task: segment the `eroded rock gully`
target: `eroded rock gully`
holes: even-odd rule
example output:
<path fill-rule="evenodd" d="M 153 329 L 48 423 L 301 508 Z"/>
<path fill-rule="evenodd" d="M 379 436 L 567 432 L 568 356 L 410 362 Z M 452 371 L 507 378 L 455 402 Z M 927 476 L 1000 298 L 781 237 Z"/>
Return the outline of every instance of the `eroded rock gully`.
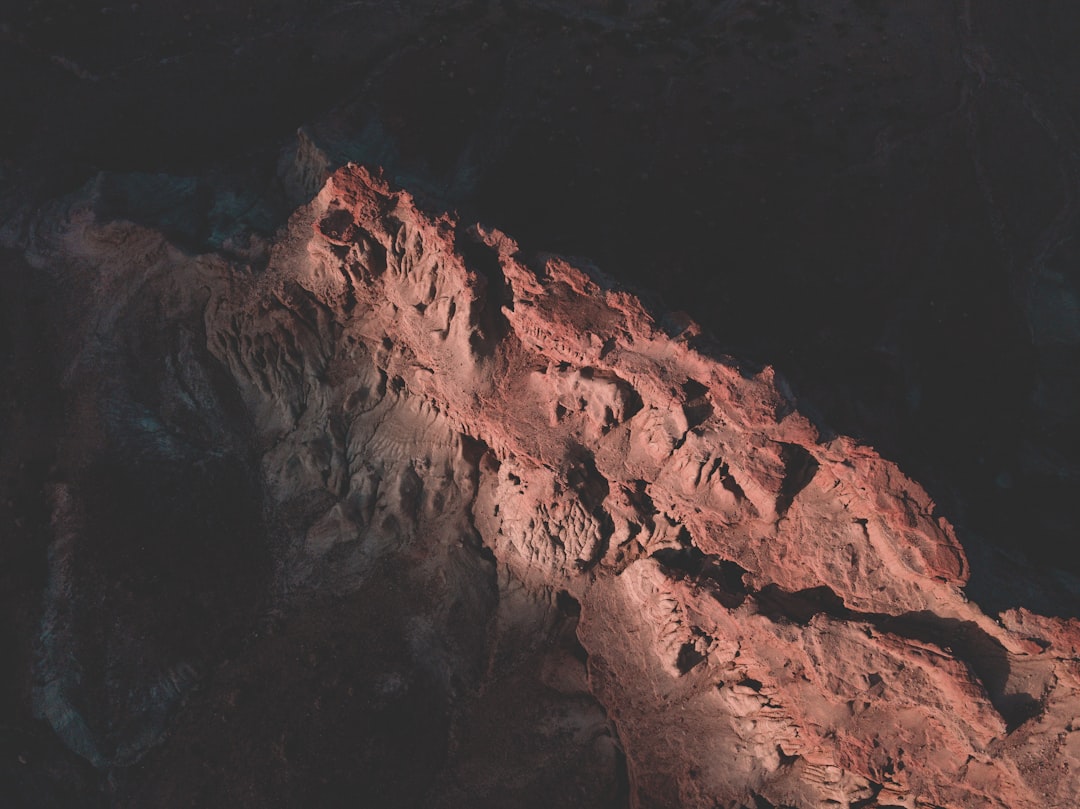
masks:
<path fill-rule="evenodd" d="M 708 353 L 694 323 L 653 312 L 594 268 L 553 255 L 525 255 L 508 235 L 431 212 L 367 168 L 341 168 L 279 234 L 265 266 L 178 249 L 152 230 L 107 216 L 93 187 L 41 213 L 23 243 L 26 273 L 50 279 L 67 322 L 58 346 L 57 392 L 67 404 L 65 426 L 44 488 L 50 509 L 48 579 L 35 667 L 34 706 L 68 748 L 107 773 L 112 805 L 276 805 L 662 807 L 1072 807 L 1080 757 L 1080 625 L 1019 610 L 989 617 L 963 595 L 968 568 L 962 547 L 923 489 L 866 446 L 824 434 L 800 413 L 779 378 Z"/>

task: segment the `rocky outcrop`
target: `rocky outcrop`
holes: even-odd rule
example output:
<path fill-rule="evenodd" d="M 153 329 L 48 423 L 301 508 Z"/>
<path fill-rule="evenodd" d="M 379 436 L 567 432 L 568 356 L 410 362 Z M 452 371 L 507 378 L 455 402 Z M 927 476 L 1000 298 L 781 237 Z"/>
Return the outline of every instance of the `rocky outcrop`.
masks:
<path fill-rule="evenodd" d="M 817 806 L 1070 806 L 1080 763 L 1080 625 L 1019 610 L 989 617 L 963 595 L 968 569 L 964 549 L 925 491 L 871 449 L 812 424 L 771 369 L 750 368 L 715 353 L 689 318 L 653 311 L 594 267 L 554 255 L 528 255 L 506 234 L 431 211 L 366 168 L 339 169 L 278 236 L 265 265 L 218 253 L 186 254 L 149 229 L 107 217 L 92 191 L 41 217 L 26 242 L 30 263 L 64 281 L 69 340 L 60 350 L 69 415 L 52 489 L 53 531 L 38 669 L 37 709 L 71 749 L 114 773 L 119 805 L 141 805 L 163 789 L 178 804 L 184 787 L 155 785 L 153 773 L 193 767 L 201 716 L 233 716 L 246 734 L 268 721 L 244 703 L 236 672 L 287 657 L 310 637 L 328 639 L 336 662 L 287 664 L 261 695 L 278 707 L 306 690 L 303 665 L 332 679 L 331 699 L 354 770 L 335 785 L 395 805 L 712 807 Z M 320 740 L 266 740 L 281 761 L 303 762 Z M 223 764 L 198 763 L 205 782 L 260 755 L 226 750 Z M 285 778 L 277 795 L 310 788 Z"/>

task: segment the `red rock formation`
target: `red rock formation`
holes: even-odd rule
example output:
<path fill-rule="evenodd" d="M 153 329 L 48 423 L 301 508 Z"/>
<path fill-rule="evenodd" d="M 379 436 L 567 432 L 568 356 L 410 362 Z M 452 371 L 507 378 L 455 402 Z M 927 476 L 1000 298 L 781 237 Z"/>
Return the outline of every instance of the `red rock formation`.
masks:
<path fill-rule="evenodd" d="M 531 588 L 564 588 L 582 602 L 581 641 L 589 652 L 591 686 L 614 718 L 629 757 L 637 805 L 708 806 L 757 794 L 776 804 L 807 806 L 877 801 L 877 805 L 1038 806 L 1073 795 L 1066 716 L 1044 708 L 1076 699 L 1076 668 L 1050 650 L 1071 635 L 1061 623 L 1020 615 L 1001 626 L 964 599 L 966 572 L 964 551 L 923 490 L 870 450 L 842 437 L 824 443 L 767 369 L 753 374 L 694 349 L 692 326 L 667 333 L 633 296 L 613 287 L 600 273 L 553 256 L 527 262 L 507 236 L 477 228 L 471 234 L 491 251 L 492 275 L 482 276 L 459 257 L 452 220 L 422 214 L 406 194 L 393 191 L 361 168 L 335 174 L 312 208 L 316 221 L 311 275 L 301 282 L 321 301 L 357 297 L 351 320 L 369 345 L 392 340 L 384 371 L 444 414 L 459 430 L 487 444 L 473 513 L 477 528 L 500 562 Z"/>
<path fill-rule="evenodd" d="M 428 650 L 435 679 L 461 665 L 460 621 L 487 620 L 491 661 L 548 620 L 528 617 L 556 602 L 580 604 L 577 635 L 588 655 L 587 686 L 614 724 L 627 763 L 630 806 L 1063 807 L 1074 805 L 1080 759 L 1080 626 L 1015 610 L 995 620 L 965 598 L 965 551 L 924 490 L 872 450 L 846 438 L 824 438 L 769 369 L 749 370 L 703 349 L 697 327 L 675 316 L 661 317 L 592 267 L 555 256 L 524 256 L 510 236 L 427 211 L 366 169 L 350 166 L 335 173 L 312 203 L 295 214 L 263 271 L 244 270 L 214 256 L 186 257 L 134 226 L 76 217 L 58 234 L 38 238 L 36 261 L 66 267 L 85 298 L 76 332 L 113 345 L 132 306 L 149 306 L 168 322 L 200 321 L 207 349 L 233 379 L 251 419 L 270 525 L 276 525 L 274 575 L 281 604 L 313 591 L 351 592 L 385 575 L 390 555 L 426 611 L 411 625 L 409 642 Z M 72 719 L 71 684 L 54 677 L 41 711 L 76 750 L 106 758 L 86 721 Z M 172 424 L 207 400 L 198 373 L 167 369 L 164 424 L 145 428 L 167 444 Z M 500 601 L 490 615 L 475 592 L 475 569 L 460 551 L 476 534 L 497 560 Z M 539 680 L 561 695 L 583 690 L 572 659 L 543 654 Z M 475 770 L 469 789 L 438 779 L 427 795 L 433 806 L 475 799 L 489 781 Z M 59 495 L 57 557 L 71 540 L 78 493 L 66 488 Z M 68 385 L 86 390 L 98 355 L 86 345 L 74 350 Z M 592 717 L 582 748 L 609 770 L 616 754 Z M 465 679 L 482 694 L 505 682 L 488 671 Z M 65 634 L 54 632 L 59 650 L 42 664 L 47 672 L 60 666 Z M 468 767 L 464 742 L 451 757 L 451 767 Z M 155 736 L 141 730 L 134 747 Z"/>

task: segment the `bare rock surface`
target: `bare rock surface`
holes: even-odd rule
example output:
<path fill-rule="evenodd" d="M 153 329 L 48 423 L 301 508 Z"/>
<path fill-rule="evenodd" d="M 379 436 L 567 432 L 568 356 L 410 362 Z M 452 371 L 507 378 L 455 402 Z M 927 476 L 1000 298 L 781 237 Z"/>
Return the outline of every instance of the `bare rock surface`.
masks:
<path fill-rule="evenodd" d="M 672 807 L 1072 807 L 1080 764 L 1080 625 L 1020 608 L 989 616 L 964 595 L 970 568 L 962 545 L 927 493 L 869 447 L 828 432 L 801 413 L 781 377 L 716 353 L 689 317 L 654 310 L 585 261 L 523 251 L 509 235 L 433 209 L 366 168 L 349 165 L 335 172 L 256 260 L 240 251 L 185 252 L 155 231 L 112 215 L 101 181 L 29 218 L 19 237 L 28 272 L 50 279 L 67 321 L 57 340 L 57 386 L 67 417 L 43 498 L 50 517 L 48 571 L 32 687 L 35 710 L 67 748 L 108 773 L 111 806 L 280 805 Z"/>
<path fill-rule="evenodd" d="M 966 537 L 972 569 L 970 592 L 999 610 L 1023 605 L 1066 616 L 1080 611 L 1051 594 L 1062 570 L 1080 573 L 1074 539 L 1080 535 L 1080 419 L 1080 285 L 1077 280 L 1080 62 L 1075 58 L 1080 6 L 1070 0 L 1035 3 L 910 0 L 902 6 L 877 0 L 395 0 L 277 0 L 272 4 L 184 0 L 112 4 L 35 0 L 0 8 L 0 215 L 72 192 L 101 171 L 144 172 L 124 216 L 166 231 L 177 244 L 243 252 L 233 225 L 245 219 L 264 237 L 321 187 L 325 170 L 349 161 L 383 166 L 399 185 L 426 189 L 531 247 L 589 257 L 607 271 L 657 291 L 716 335 L 727 353 L 777 367 L 830 426 L 877 448 L 923 484 Z M 1046 565 L 1043 587 L 1014 587 L 983 572 L 1029 561 Z M 303 127 L 303 169 L 273 180 L 278 153 Z"/>

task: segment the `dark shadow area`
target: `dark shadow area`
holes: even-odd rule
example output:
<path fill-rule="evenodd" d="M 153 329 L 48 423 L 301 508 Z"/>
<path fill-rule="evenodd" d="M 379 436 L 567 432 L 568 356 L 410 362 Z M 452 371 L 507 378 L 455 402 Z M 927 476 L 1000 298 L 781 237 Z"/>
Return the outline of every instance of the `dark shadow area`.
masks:
<path fill-rule="evenodd" d="M 468 228 L 459 225 L 455 237 L 455 248 L 465 262 L 466 267 L 481 278 L 482 290 L 478 310 L 470 313 L 470 319 L 479 326 L 471 345 L 479 357 L 490 356 L 498 342 L 508 333 L 510 326 L 502 310 L 504 306 L 513 307 L 513 300 L 505 280 L 497 254 L 480 240 L 479 236 Z"/>
<path fill-rule="evenodd" d="M 41 273 L 36 273 L 13 253 L 0 250 L 0 377 L 5 381 L 0 386 L 0 802 L 15 809 L 104 809 L 108 803 L 100 791 L 101 775 L 86 761 L 66 748 L 47 723 L 32 716 L 33 663 L 40 651 L 38 637 L 44 589 L 48 580 L 47 549 L 51 538 L 49 488 L 56 478 L 56 437 L 64 420 L 64 403 L 53 352 L 57 335 L 50 324 L 49 307 L 59 289 Z"/>
<path fill-rule="evenodd" d="M 771 583 L 753 595 L 759 612 L 772 620 L 791 622 L 805 626 L 817 614 L 824 613 L 836 618 L 848 620 L 854 616 L 845 606 L 841 598 L 828 587 L 823 586 L 795 592 L 788 592 Z"/>
<path fill-rule="evenodd" d="M 178 714 L 171 737 L 135 765 L 118 773 L 114 806 L 191 805 L 210 807 L 278 805 L 354 806 L 361 802 L 384 806 L 418 806 L 446 753 L 447 696 L 434 671 L 427 671 L 410 647 L 401 604 L 391 581 L 350 597 L 314 604 L 286 619 L 273 631 L 251 639 Z"/>
<path fill-rule="evenodd" d="M 778 515 L 783 516 L 790 507 L 796 496 L 811 482 L 819 467 L 818 461 L 804 447 L 794 444 L 786 443 L 781 446 L 781 457 L 785 465 L 785 475 L 777 498 L 776 509 Z"/>
<path fill-rule="evenodd" d="M 625 753 L 619 744 L 617 735 L 613 728 L 612 735 L 616 740 L 616 789 L 609 805 L 609 809 L 628 809 L 631 805 L 631 790 L 629 772 Z"/>
<path fill-rule="evenodd" d="M 653 553 L 651 557 L 661 564 L 668 572 L 690 579 L 696 583 L 707 587 L 726 608 L 735 609 L 741 605 L 749 593 L 743 578 L 747 571 L 734 562 L 707 556 L 694 545 L 687 545 L 681 548 L 664 548 Z"/>
<path fill-rule="evenodd" d="M 753 802 L 753 809 L 795 809 L 797 808 L 787 804 L 775 804 L 763 796 L 755 792 L 751 792 L 751 798 Z"/>
<path fill-rule="evenodd" d="M 577 559 L 574 563 L 578 570 L 588 570 L 598 564 L 606 554 L 614 531 L 614 522 L 603 504 L 610 491 L 610 483 L 597 468 L 594 455 L 588 448 L 580 445 L 571 448 L 568 454 L 568 464 L 565 472 L 567 484 L 576 492 L 582 504 L 599 522 L 600 539 L 588 559 Z"/>
<path fill-rule="evenodd" d="M 108 799 L 101 789 L 102 776 L 87 762 L 66 748 L 45 723 L 26 721 L 15 725 L 0 725 L 0 783 L 5 807 L 12 809 L 106 809 L 109 805 Z"/>
<path fill-rule="evenodd" d="M 1080 615 L 1080 580 L 1073 567 L 1066 562 L 1059 566 L 1051 560 L 1036 562 L 1020 548 L 1002 547 L 985 541 L 965 541 L 965 551 L 968 558 L 971 572 L 965 593 L 990 615 L 1021 606 L 1040 614 L 1068 618 Z M 1067 543 L 1057 548 L 1063 560 L 1071 560 L 1076 549 Z M 961 539 L 968 540 L 961 532 Z"/>
<path fill-rule="evenodd" d="M 796 592 L 787 592 L 773 584 L 752 595 L 759 612 L 774 621 L 790 622 L 806 626 L 814 616 L 821 614 L 843 621 L 866 622 L 878 630 L 936 646 L 951 653 L 968 667 L 973 675 L 983 686 L 991 703 L 1005 720 L 1008 732 L 1012 732 L 1024 722 L 1040 713 L 1042 706 L 1035 696 L 1024 693 L 1007 693 L 1010 670 L 1008 654 L 1002 645 L 973 622 L 940 617 L 928 611 L 893 616 L 877 613 L 862 613 L 848 609 L 841 598 L 829 588 L 824 586 Z"/>
<path fill-rule="evenodd" d="M 676 658 L 676 665 L 680 674 L 686 674 L 697 665 L 705 660 L 706 656 L 696 648 L 693 644 L 688 642 L 683 644 L 680 648 Z"/>
<path fill-rule="evenodd" d="M 890 809 L 890 804 L 878 804 L 877 799 L 883 788 L 882 784 L 875 782 L 871 782 L 870 786 L 872 793 L 870 797 L 849 803 L 849 809 L 869 809 L 873 807 L 876 809 Z"/>
<path fill-rule="evenodd" d="M 707 388 L 695 380 L 690 379 L 683 383 L 682 387 L 686 400 L 683 406 L 683 410 L 687 420 L 688 428 L 692 430 L 700 425 L 713 415 L 713 408 L 707 397 Z"/>
<path fill-rule="evenodd" d="M 1042 706 L 1035 696 L 1024 693 L 1006 693 L 1010 669 L 1007 651 L 997 641 L 972 622 L 941 618 L 929 612 L 919 612 L 879 620 L 874 624 L 884 631 L 930 643 L 953 652 L 958 659 L 966 664 L 984 687 L 991 702 L 1005 721 L 1008 733 L 1041 712 Z"/>

